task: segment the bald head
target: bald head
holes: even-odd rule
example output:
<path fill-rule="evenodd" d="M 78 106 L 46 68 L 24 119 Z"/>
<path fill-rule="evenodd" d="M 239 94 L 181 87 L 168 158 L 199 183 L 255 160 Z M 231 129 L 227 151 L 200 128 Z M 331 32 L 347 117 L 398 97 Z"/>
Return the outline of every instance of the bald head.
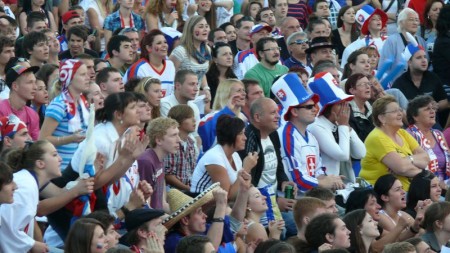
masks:
<path fill-rule="evenodd" d="M 281 24 L 280 30 L 285 40 L 293 33 L 296 32 L 303 31 L 298 20 L 296 18 L 288 16 L 282 19 Z"/>
<path fill-rule="evenodd" d="M 276 103 L 270 98 L 263 97 L 257 99 L 252 103 L 250 108 L 251 122 L 256 128 L 260 130 L 262 134 L 269 134 L 276 130 L 278 127 L 280 117 L 278 111 L 278 107 Z"/>

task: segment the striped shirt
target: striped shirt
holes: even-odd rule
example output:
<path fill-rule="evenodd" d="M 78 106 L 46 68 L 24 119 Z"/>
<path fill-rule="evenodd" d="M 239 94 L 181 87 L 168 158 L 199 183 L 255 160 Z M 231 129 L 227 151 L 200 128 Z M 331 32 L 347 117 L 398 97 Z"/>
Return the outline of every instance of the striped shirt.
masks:
<path fill-rule="evenodd" d="M 59 123 L 53 133 L 53 137 L 63 137 L 68 136 L 74 133 L 69 131 L 69 124 L 67 114 L 67 106 L 64 102 L 61 95 L 59 95 L 50 103 L 46 110 L 45 116 L 53 119 Z M 63 145 L 55 146 L 58 152 L 62 159 L 61 170 L 64 170 L 70 162 L 73 155 L 78 147 L 79 144 L 75 142 Z M 79 103 L 77 109 L 75 116 L 81 121 L 81 108 Z M 80 122 L 81 130 L 86 131 L 87 129 L 87 122 Z"/>
<path fill-rule="evenodd" d="M 307 26 L 308 22 L 308 19 L 309 15 L 307 5 L 301 0 L 296 4 L 288 4 L 288 11 L 287 16 L 290 16 L 296 18 L 299 22 L 301 27 L 305 30 Z"/>

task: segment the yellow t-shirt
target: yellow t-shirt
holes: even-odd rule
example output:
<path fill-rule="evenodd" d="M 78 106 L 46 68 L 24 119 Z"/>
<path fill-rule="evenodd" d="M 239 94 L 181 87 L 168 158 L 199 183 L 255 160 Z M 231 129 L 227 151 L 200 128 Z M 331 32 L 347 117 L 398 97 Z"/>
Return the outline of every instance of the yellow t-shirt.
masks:
<path fill-rule="evenodd" d="M 408 191 L 410 184 L 410 180 L 406 177 L 394 174 L 386 165 L 381 162 L 384 156 L 391 152 L 396 152 L 402 157 L 410 156 L 419 145 L 415 139 L 404 129 L 400 129 L 397 133 L 401 138 L 404 146 L 399 146 L 396 142 L 386 135 L 383 131 L 376 127 L 368 136 L 365 141 L 366 150 L 366 155 L 361 162 L 361 170 L 359 175 L 373 185 L 379 177 L 392 172 L 401 182 L 405 191 Z"/>

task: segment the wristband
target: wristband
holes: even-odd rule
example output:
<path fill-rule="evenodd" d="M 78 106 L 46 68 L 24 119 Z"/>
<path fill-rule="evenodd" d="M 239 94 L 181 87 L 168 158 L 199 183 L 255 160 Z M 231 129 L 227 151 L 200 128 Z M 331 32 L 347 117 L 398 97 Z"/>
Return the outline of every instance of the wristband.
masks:
<path fill-rule="evenodd" d="M 415 230 L 414 230 L 412 226 L 410 226 L 409 229 L 411 233 L 416 234 L 420 232 Z"/>
<path fill-rule="evenodd" d="M 216 223 L 220 222 L 223 223 L 224 222 L 224 218 L 213 218 L 212 221 L 213 223 L 217 222 Z"/>
<path fill-rule="evenodd" d="M 120 209 L 124 214 L 124 216 L 129 215 L 127 214 L 131 211 L 129 209 L 124 206 L 123 205 Z"/>

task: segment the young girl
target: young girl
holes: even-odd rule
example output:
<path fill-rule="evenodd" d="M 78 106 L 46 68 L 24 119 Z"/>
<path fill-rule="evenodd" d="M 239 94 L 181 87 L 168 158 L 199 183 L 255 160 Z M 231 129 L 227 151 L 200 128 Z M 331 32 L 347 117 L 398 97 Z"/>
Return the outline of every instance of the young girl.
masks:
<path fill-rule="evenodd" d="M 105 229 L 101 222 L 91 218 L 83 218 L 76 221 L 72 226 L 69 232 L 65 245 L 64 253 L 105 253 L 107 250 L 108 240 L 105 234 Z"/>
<path fill-rule="evenodd" d="M 44 186 L 52 179 L 61 176 L 60 166 L 61 162 L 61 158 L 53 145 L 48 140 L 40 140 L 34 143 L 29 144 L 25 148 L 11 152 L 7 158 L 9 165 L 15 170 L 14 179 L 18 186 L 14 194 L 14 203 L 0 206 L 0 219 L 3 221 L 0 227 L 0 251 L 5 252 L 48 252 L 47 244 L 33 240 L 35 222 L 34 218 L 37 212 L 37 208 L 39 201 L 39 189 Z"/>

